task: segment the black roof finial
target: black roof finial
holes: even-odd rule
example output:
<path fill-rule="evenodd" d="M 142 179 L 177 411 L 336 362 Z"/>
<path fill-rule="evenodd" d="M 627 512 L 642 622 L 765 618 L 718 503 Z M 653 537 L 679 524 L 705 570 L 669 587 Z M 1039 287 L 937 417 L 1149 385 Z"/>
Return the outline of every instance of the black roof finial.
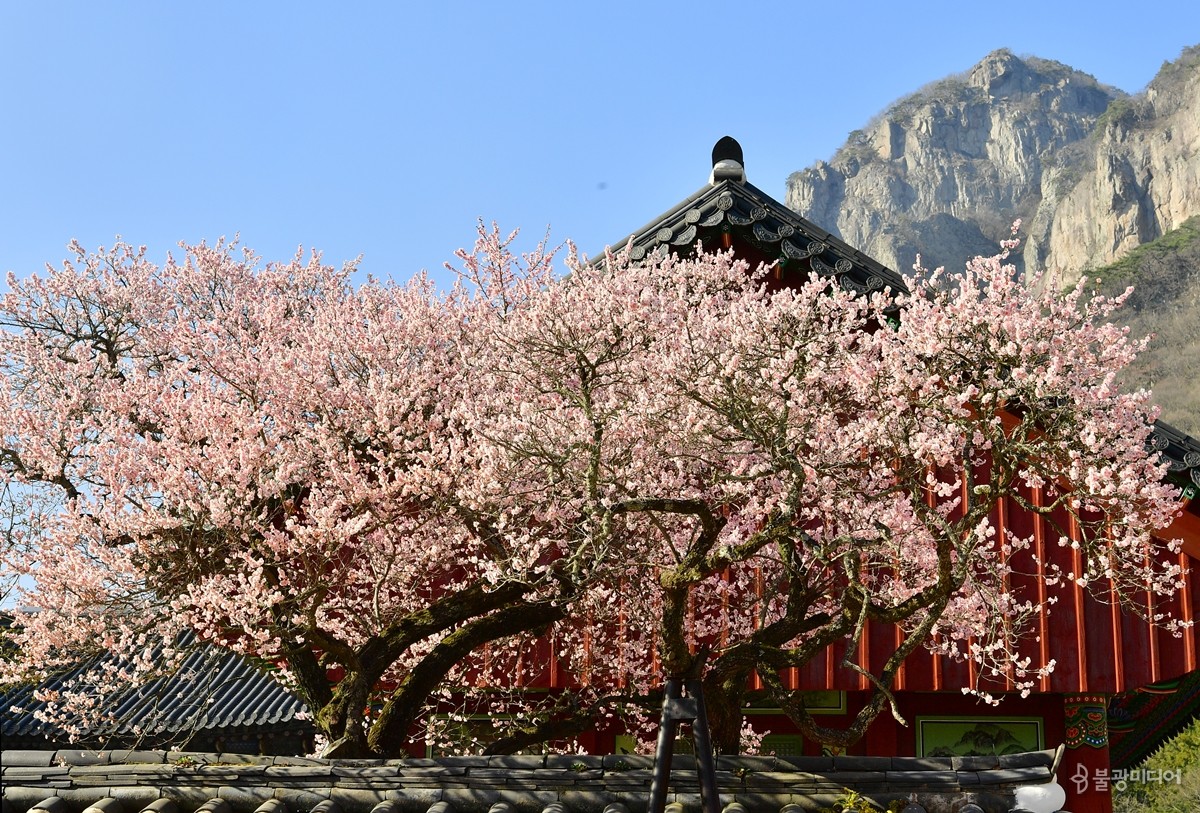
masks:
<path fill-rule="evenodd" d="M 720 181 L 730 180 L 744 183 L 746 180 L 743 159 L 743 152 L 739 143 L 730 136 L 723 136 L 715 145 L 712 152 L 713 167 L 709 183 L 714 184 Z"/>
<path fill-rule="evenodd" d="M 733 137 L 726 135 L 717 141 L 712 151 L 712 163 L 714 167 L 721 161 L 726 159 L 735 161 L 744 166 L 743 151 L 741 146 Z"/>

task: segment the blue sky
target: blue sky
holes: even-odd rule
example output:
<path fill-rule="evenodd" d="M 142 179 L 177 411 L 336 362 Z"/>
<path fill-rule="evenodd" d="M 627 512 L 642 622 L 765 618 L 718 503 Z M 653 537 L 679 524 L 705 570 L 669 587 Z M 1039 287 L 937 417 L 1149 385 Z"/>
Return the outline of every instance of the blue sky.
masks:
<path fill-rule="evenodd" d="M 1144 87 L 1161 65 L 1200 40 L 1200 8 L 1194 0 L 1129 2 L 752 2 L 433 2 L 427 3 L 75 2 L 0 0 L 0 271 L 23 275 L 61 260 L 72 237 L 91 247 L 111 244 L 117 233 L 161 258 L 178 243 L 235 235 L 268 259 L 287 259 L 302 244 L 336 263 L 363 254 L 363 271 L 405 280 L 424 267 L 446 281 L 440 265 L 472 240 L 477 217 L 522 230 L 525 238 L 573 239 L 591 255 L 698 189 L 706 180 L 712 143 L 729 133 L 744 144 L 749 181 L 782 199 L 787 174 L 830 156 L 847 135 L 890 102 L 933 80 L 968 68 L 996 47 L 1058 60 L 1132 93 Z"/>

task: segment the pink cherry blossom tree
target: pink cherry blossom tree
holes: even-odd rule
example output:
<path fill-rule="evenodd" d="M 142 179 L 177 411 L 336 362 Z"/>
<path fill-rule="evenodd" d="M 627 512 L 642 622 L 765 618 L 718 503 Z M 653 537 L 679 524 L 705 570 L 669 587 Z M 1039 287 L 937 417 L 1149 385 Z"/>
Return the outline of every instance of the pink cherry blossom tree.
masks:
<path fill-rule="evenodd" d="M 302 259 L 268 267 L 227 245 L 196 246 L 158 268 L 130 246 L 77 258 L 46 276 L 12 281 L 4 305 L 3 466 L 9 494 L 25 495 L 9 567 L 35 581 L 10 675 L 26 675 L 102 649 L 124 655 L 127 669 L 99 677 L 111 687 L 170 666 L 145 655 L 148 641 L 196 637 L 279 663 L 311 708 L 333 754 L 397 754 L 434 711 L 480 688 L 496 709 L 525 706 L 487 747 L 498 752 L 571 737 L 616 714 L 635 725 L 662 676 L 703 672 L 718 747 L 737 751 L 746 682 L 756 672 L 806 734 L 846 745 L 893 704 L 890 685 L 905 656 L 925 645 L 1030 679 L 1050 666 L 1021 660 L 1019 620 L 1039 608 L 1007 590 L 1007 552 L 1029 543 L 994 531 L 996 504 L 1038 486 L 1052 498 L 1027 510 L 1076 516 L 1082 569 L 1061 580 L 1110 579 L 1132 597 L 1175 589 L 1178 570 L 1160 560 L 1151 533 L 1171 522 L 1176 500 L 1143 445 L 1152 415 L 1145 393 L 1120 394 L 1112 379 L 1137 349 L 1101 320 L 1120 302 L 1033 292 L 997 259 L 975 263 L 957 278 L 911 283 L 913 294 L 854 296 L 817 277 L 779 292 L 728 253 L 582 264 L 571 252 L 566 277 L 556 278 L 548 250 L 514 258 L 503 235 L 482 228 L 474 251 L 459 253 L 463 283 L 442 295 L 427 282 L 350 284 L 350 273 Z M 780 675 L 837 642 L 856 641 L 868 623 L 895 623 L 903 633 L 881 672 L 867 674 L 875 695 L 845 732 L 819 727 Z M 572 679 L 573 690 L 539 697 L 493 693 L 548 650 Z"/>
<path fill-rule="evenodd" d="M 90 255 L 76 246 L 74 260 L 42 277 L 13 280 L 3 305 L 3 459 L 6 487 L 27 496 L 18 525 L 9 566 L 37 584 L 27 599 L 38 611 L 19 615 L 21 660 L 8 668 L 13 675 L 60 666 L 102 649 L 124 656 L 126 667 L 91 676 L 95 683 L 63 701 L 63 708 L 79 715 L 104 694 L 174 666 L 182 652 L 151 656 L 151 644 L 194 630 L 198 640 L 279 662 L 310 707 L 334 754 L 400 753 L 414 723 L 468 655 L 494 640 L 553 624 L 590 574 L 561 560 L 553 531 L 536 532 L 536 506 L 505 516 L 490 514 L 475 495 L 501 486 L 473 468 L 487 453 L 474 447 L 458 413 L 473 389 L 463 357 L 478 345 L 471 330 L 496 303 L 461 291 L 439 297 L 428 281 L 350 286 L 351 266 L 335 271 L 314 258 L 264 267 L 249 253 L 223 244 L 195 246 L 159 267 L 128 245 Z M 548 279 L 551 254 L 538 250 L 503 296 Z"/>
<path fill-rule="evenodd" d="M 1014 555 L 1032 542 L 997 530 L 996 511 L 1005 499 L 1053 524 L 1068 516 L 1057 543 L 1080 549 L 1078 572 L 1052 572 L 1053 587 L 1102 580 L 1145 616 L 1179 629 L 1144 597 L 1172 595 L 1182 575 L 1151 534 L 1171 523 L 1179 498 L 1144 445 L 1154 414 L 1145 393 L 1118 392 L 1113 379 L 1138 348 L 1105 319 L 1122 301 L 1086 297 L 1083 285 L 1065 296 L 1038 280 L 1019 282 L 1003 257 L 976 260 L 960 275 L 922 274 L 910 279 L 911 293 L 855 296 L 815 277 L 782 292 L 767 289 L 764 270 L 753 271 L 727 255 L 700 255 L 688 261 L 665 255 L 640 265 L 618 255 L 591 266 L 573 265 L 570 278 L 532 296 L 497 327 L 486 390 L 505 394 L 499 402 L 474 401 L 478 433 L 503 447 L 504 479 L 547 502 L 587 521 L 591 557 L 616 556 L 626 564 L 609 607 L 591 610 L 591 640 L 621 672 L 608 677 L 645 690 L 661 677 L 704 673 L 715 743 L 726 752 L 738 751 L 746 686 L 755 672 L 806 735 L 834 745 L 849 746 L 885 710 L 899 716 L 890 687 L 904 659 L 922 645 L 974 660 L 1026 691 L 1054 664 L 1031 662 L 1022 650 L 1026 621 L 1044 609 L 1037 598 L 1010 589 Z M 782 675 L 840 642 L 852 654 L 868 623 L 896 624 L 900 634 L 881 668 L 871 673 L 848 658 L 843 666 L 862 674 L 874 689 L 870 700 L 843 731 L 818 725 Z M 644 645 L 652 629 L 658 646 Z"/>

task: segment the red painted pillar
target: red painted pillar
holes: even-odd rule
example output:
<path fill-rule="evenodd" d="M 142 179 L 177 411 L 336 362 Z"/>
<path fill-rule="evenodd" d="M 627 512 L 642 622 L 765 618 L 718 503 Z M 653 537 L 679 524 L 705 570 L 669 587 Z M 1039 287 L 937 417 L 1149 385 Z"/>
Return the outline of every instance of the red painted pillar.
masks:
<path fill-rule="evenodd" d="M 1066 750 L 1058 771 L 1058 782 L 1067 791 L 1065 809 L 1075 813 L 1112 813 L 1108 735 L 1107 730 L 1107 697 L 1099 694 L 1064 695 L 1064 741 Z"/>

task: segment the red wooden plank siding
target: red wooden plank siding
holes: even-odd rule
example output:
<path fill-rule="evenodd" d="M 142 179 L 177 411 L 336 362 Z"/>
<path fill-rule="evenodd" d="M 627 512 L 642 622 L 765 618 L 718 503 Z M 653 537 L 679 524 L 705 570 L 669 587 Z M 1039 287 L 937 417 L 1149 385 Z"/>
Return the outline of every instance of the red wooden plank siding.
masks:
<path fill-rule="evenodd" d="M 1042 603 L 1044 610 L 1033 620 L 1031 634 L 1021 642 L 1021 652 L 1041 664 L 1052 658 L 1057 662 L 1053 673 L 1037 681 L 1035 691 L 1057 693 L 1115 693 L 1179 676 L 1198 667 L 1200 629 L 1187 629 L 1180 637 L 1148 626 L 1144 620 L 1118 606 L 1109 584 L 1097 582 L 1087 590 L 1065 580 L 1048 587 L 1045 579 L 1056 567 L 1078 573 L 1082 554 L 1069 544 L 1080 540 L 1080 528 L 1066 511 L 1056 510 L 1050 518 L 1024 510 L 1015 500 L 1008 499 L 992 515 L 998 533 L 1032 540 L 1028 549 L 1011 552 L 1009 589 Z M 898 691 L 952 691 L 976 685 L 977 668 L 973 661 L 937 656 L 921 647 L 906 660 L 893 687 Z M 575 686 L 590 679 L 590 651 L 578 662 L 564 662 L 545 638 L 521 657 L 512 681 L 516 686 L 551 688 Z M 869 681 L 842 665 L 848 643 L 839 641 L 801 667 L 789 669 L 782 677 L 790 689 L 862 691 L 871 689 Z M 901 641 L 901 631 L 893 624 L 868 624 L 853 655 L 856 663 L 878 673 Z M 1186 587 L 1173 597 L 1161 598 L 1145 593 L 1143 599 L 1158 610 L 1186 620 L 1193 619 L 1200 599 L 1200 577 L 1188 571 L 1182 578 Z M 1191 514 L 1166 532 L 1184 535 L 1194 550 L 1199 542 Z M 978 685 L 987 691 L 1011 691 L 1015 684 L 1007 677 L 983 676 Z M 1164 550 L 1162 555 L 1186 568 L 1195 568 L 1198 562 L 1185 553 L 1170 554 Z M 1019 495 L 1035 505 L 1044 505 L 1044 495 L 1038 489 L 1023 489 Z M 649 647 L 651 662 L 657 666 L 657 647 Z M 765 688 L 756 674 L 751 681 L 753 689 Z"/>
<path fill-rule="evenodd" d="M 1185 641 L 1165 630 L 1160 629 L 1155 632 L 1155 659 L 1157 663 L 1160 680 L 1166 680 L 1195 668 L 1195 661 L 1189 655 Z M 1188 591 L 1184 590 L 1169 599 L 1159 599 L 1158 608 L 1176 618 L 1191 617 L 1185 609 Z M 1182 553 L 1171 559 L 1187 568 L 1192 560 Z M 1196 580 L 1192 579 L 1188 585 L 1193 589 L 1197 587 Z"/>
<path fill-rule="evenodd" d="M 1082 554 L 1068 544 L 1060 544 L 1058 528 L 1065 531 L 1068 542 L 1079 540 L 1079 528 L 1067 512 L 1055 511 L 1052 524 L 1010 502 L 997 513 L 997 525 L 1021 537 L 1034 537 L 1030 550 L 1014 554 L 1012 564 L 1021 571 L 1012 577 L 1012 589 L 1029 592 L 1042 601 L 1057 597 L 1033 622 L 1034 634 L 1023 643 L 1022 653 L 1033 655 L 1038 663 L 1052 657 L 1057 662 L 1053 673 L 1038 681 L 1035 691 L 1061 693 L 1114 693 L 1174 677 L 1197 668 L 1197 628 L 1188 629 L 1180 638 L 1150 627 L 1141 618 L 1117 605 L 1110 585 L 1098 582 L 1086 590 L 1073 581 L 1047 587 L 1045 577 L 1053 565 L 1078 572 Z M 896 691 L 942 691 L 974 685 L 974 663 L 957 662 L 920 649 L 908 658 L 897 679 Z M 798 688 L 853 690 L 868 689 L 867 682 L 840 666 L 845 644 L 834 646 L 798 672 Z M 865 632 L 857 662 L 879 668 L 898 643 L 901 635 L 894 625 L 873 625 Z M 1183 619 L 1192 619 L 1200 596 L 1200 580 L 1190 573 L 1185 576 L 1186 588 L 1170 600 L 1157 599 L 1160 607 Z M 981 687 L 995 691 L 1013 687 L 1008 680 L 982 680 Z M 1182 565 L 1196 567 L 1196 561 L 1181 553 L 1178 558 Z M 1039 506 L 1042 496 L 1035 491 L 1022 494 Z"/>
<path fill-rule="evenodd" d="M 1120 611 L 1117 632 L 1120 642 L 1120 647 L 1117 651 L 1124 654 L 1118 672 L 1118 676 L 1125 688 L 1132 688 L 1159 680 L 1160 666 L 1157 660 L 1158 648 L 1154 628 L 1143 621 L 1138 615 L 1131 611 Z"/>
<path fill-rule="evenodd" d="M 1037 576 L 1032 587 L 1037 599 L 1044 603 L 1048 598 L 1049 590 L 1045 582 L 1047 571 L 1047 548 L 1045 534 L 1041 522 L 1036 519 L 1036 515 L 1023 509 L 1016 500 L 1009 498 L 1004 501 L 1001 512 L 1002 526 L 1016 538 L 1022 540 L 1031 540 L 1029 550 L 1016 554 L 1016 561 Z M 1034 633 L 1040 639 L 1034 642 L 1036 660 L 1043 663 L 1057 655 L 1052 651 L 1059 642 L 1054 637 L 1054 612 L 1040 614 Z M 1051 678 L 1047 676 L 1039 680 L 1037 687 L 1038 691 L 1049 691 Z M 1037 499 L 1029 488 L 1021 488 L 1020 493 L 1021 498 L 1033 502 Z"/>
<path fill-rule="evenodd" d="M 1081 692 L 1086 684 L 1085 678 L 1088 666 L 1087 653 L 1083 643 L 1084 610 L 1082 606 L 1083 591 L 1074 583 L 1062 581 L 1054 587 L 1058 601 L 1050 612 L 1052 646 L 1051 655 L 1056 661 L 1055 671 L 1051 674 L 1050 684 L 1053 690 L 1061 692 Z M 1060 533 L 1039 516 L 1036 523 L 1048 566 L 1052 564 L 1064 570 L 1076 568 L 1079 556 L 1078 552 L 1060 542 Z M 1072 520 L 1068 527 L 1068 539 L 1078 541 L 1078 531 Z M 1040 490 L 1035 496 L 1039 505 L 1042 501 Z"/>

